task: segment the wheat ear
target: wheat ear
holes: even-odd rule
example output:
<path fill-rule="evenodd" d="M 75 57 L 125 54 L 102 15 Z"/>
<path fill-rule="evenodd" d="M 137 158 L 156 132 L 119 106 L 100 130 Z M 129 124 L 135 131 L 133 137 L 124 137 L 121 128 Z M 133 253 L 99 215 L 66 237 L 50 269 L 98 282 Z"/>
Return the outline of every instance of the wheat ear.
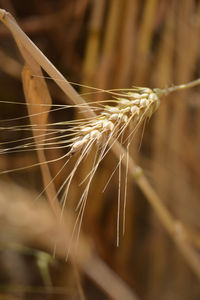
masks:
<path fill-rule="evenodd" d="M 156 111 L 160 103 L 158 91 L 155 91 L 148 88 L 136 88 L 131 92 L 124 93 L 122 98 L 116 98 L 117 102 L 117 106 L 106 106 L 104 110 L 94 119 L 87 123 L 87 125 L 82 125 L 80 128 L 80 132 L 77 134 L 72 143 L 71 153 L 77 152 L 81 149 L 88 143 L 92 140 L 94 144 L 98 144 L 103 143 L 110 135 L 114 136 L 116 132 L 120 132 L 120 128 L 126 128 L 128 123 L 132 120 L 137 124 L 139 124 L 146 118 L 150 118 L 152 114 Z"/>

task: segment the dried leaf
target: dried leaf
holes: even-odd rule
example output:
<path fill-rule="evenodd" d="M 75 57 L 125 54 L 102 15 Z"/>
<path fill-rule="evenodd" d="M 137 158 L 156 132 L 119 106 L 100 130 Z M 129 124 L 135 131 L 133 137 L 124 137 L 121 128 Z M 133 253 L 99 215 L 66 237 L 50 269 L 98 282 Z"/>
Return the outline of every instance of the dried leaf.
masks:
<path fill-rule="evenodd" d="M 22 77 L 24 92 L 28 106 L 28 110 L 30 119 L 32 125 L 41 125 L 41 130 L 37 131 L 33 128 L 33 134 L 35 139 L 38 157 L 40 164 L 41 169 L 46 193 L 51 206 L 57 218 L 60 214 L 60 207 L 57 199 L 56 192 L 52 179 L 48 165 L 46 162 L 45 152 L 39 145 L 41 139 L 44 140 L 44 134 L 45 134 L 48 115 L 50 109 L 51 99 L 47 86 L 44 79 L 42 78 L 33 77 L 32 73 L 29 66 L 26 64 L 22 73 Z M 41 76 L 42 72 L 39 66 L 36 62 L 33 64 L 35 72 L 37 68 L 37 75 Z M 50 104 L 44 107 L 43 104 Z"/>
<path fill-rule="evenodd" d="M 26 65 L 23 70 L 22 75 L 23 84 L 25 97 L 28 104 L 28 110 L 30 118 L 32 125 L 42 125 L 44 126 L 42 132 L 40 132 L 40 135 L 44 134 L 48 118 L 49 110 L 50 110 L 51 98 L 46 84 L 44 79 L 42 78 L 33 77 L 29 67 Z M 42 72 L 39 66 L 40 75 L 38 76 L 41 76 Z M 43 104 L 47 104 L 47 106 L 45 105 Z"/>

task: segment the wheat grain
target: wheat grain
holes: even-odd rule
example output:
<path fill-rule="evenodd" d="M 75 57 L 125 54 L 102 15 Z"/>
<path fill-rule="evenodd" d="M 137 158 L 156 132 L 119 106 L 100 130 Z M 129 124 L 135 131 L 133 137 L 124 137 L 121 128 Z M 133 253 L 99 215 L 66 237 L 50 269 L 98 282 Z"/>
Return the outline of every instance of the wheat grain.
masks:
<path fill-rule="evenodd" d="M 117 102 L 117 106 L 106 106 L 105 108 L 96 119 L 94 119 L 85 126 L 85 123 L 81 126 L 80 131 L 74 138 L 74 142 L 72 142 L 71 154 L 81 150 L 88 142 L 92 140 L 94 144 L 103 143 L 111 133 L 114 137 L 117 131 L 126 126 L 130 121 L 130 120 L 134 120 L 139 123 L 146 118 L 150 118 L 152 114 L 156 111 L 158 107 L 160 102 L 159 98 L 160 90 L 156 89 L 155 91 L 151 89 L 147 88 L 136 88 L 131 92 L 123 93 L 121 98 L 116 98 Z"/>

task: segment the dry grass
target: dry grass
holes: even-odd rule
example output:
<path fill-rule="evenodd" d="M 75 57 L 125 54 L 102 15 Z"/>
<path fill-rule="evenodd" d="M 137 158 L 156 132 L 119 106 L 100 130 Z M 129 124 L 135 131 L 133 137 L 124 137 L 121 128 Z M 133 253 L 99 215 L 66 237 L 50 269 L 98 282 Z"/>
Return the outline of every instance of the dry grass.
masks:
<path fill-rule="evenodd" d="M 93 51 L 91 62 L 87 51 L 83 71 L 85 84 L 98 86 L 94 94 L 88 93 L 91 99 L 88 105 L 47 59 L 28 39 L 10 16 L 1 11 L 2 20 L 11 31 L 27 66 L 23 74 L 23 83 L 31 125 L 10 125 L 1 129 L 13 133 L 21 132 L 34 134 L 13 139 L 2 144 L 4 157 L 2 164 L 6 174 L 9 168 L 6 154 L 17 152 L 27 154 L 37 150 L 39 162 L 28 162 L 26 168 L 23 163 L 9 169 L 27 170 L 30 165 L 40 165 L 45 188 L 40 195 L 45 192 L 55 214 L 59 220 L 64 220 L 64 207 L 77 206 L 77 217 L 71 233 L 71 237 L 79 236 L 84 213 L 84 228 L 95 240 L 96 247 L 101 254 L 137 291 L 148 299 L 160 297 L 164 286 L 165 298 L 169 299 L 168 290 L 173 277 L 176 283 L 173 289 L 174 299 L 181 296 L 186 299 L 192 288 L 192 277 L 178 254 L 160 228 L 160 224 L 167 231 L 192 271 L 200 277 L 200 264 L 198 256 L 199 238 L 197 231 L 199 226 L 198 219 L 194 216 L 198 211 L 198 184 L 199 173 L 195 163 L 198 159 L 198 131 L 199 117 L 196 109 L 194 116 L 192 109 L 188 110 L 188 104 L 192 105 L 189 99 L 195 99 L 193 92 L 171 92 L 199 85 L 199 79 L 188 84 L 169 88 L 150 90 L 139 89 L 135 90 L 106 90 L 116 83 L 120 89 L 122 85 L 131 86 L 133 80 L 138 85 L 147 85 L 163 86 L 170 82 L 186 82 L 193 79 L 194 68 L 197 57 L 198 28 L 194 28 L 186 22 L 192 13 L 195 4 L 191 1 L 183 1 L 183 6 L 180 11 L 178 3 L 168 4 L 164 2 L 149 1 L 144 7 L 137 2 L 133 3 L 127 0 L 126 4 L 119 1 L 119 5 L 114 5 L 114 1 L 100 8 L 100 14 L 96 16 L 97 6 L 93 7 L 97 22 L 91 22 L 91 30 L 88 36 L 88 51 Z M 138 201 L 128 202 L 128 211 L 125 241 L 120 241 L 120 248 L 112 248 L 116 241 L 112 232 L 116 227 L 114 219 L 117 219 L 117 246 L 121 235 L 125 230 L 125 222 L 120 228 L 120 211 L 125 221 L 125 206 L 132 193 L 139 198 L 139 192 L 126 190 L 133 184 L 131 178 L 135 180 L 159 219 L 159 226 L 145 205 L 141 206 L 142 198 Z M 61 88 L 73 104 L 54 106 L 41 72 L 41 66 Z M 140 140 L 142 134 L 139 130 L 140 139 L 135 133 L 142 123 L 147 124 L 146 120 L 157 109 L 159 96 L 170 93 L 162 103 L 153 123 L 154 127 L 149 132 L 150 124 L 146 126 L 147 132 L 144 137 L 144 142 L 140 156 L 129 146 L 133 137 L 135 144 Z M 70 111 L 72 107 L 80 109 L 82 114 L 72 121 L 50 122 L 50 112 Z M 130 35 L 130 25 L 133 32 L 139 31 L 139 35 L 131 35 L 132 39 L 127 45 L 127 49 L 120 45 L 118 54 L 119 64 L 115 62 L 113 54 L 121 36 L 126 41 Z M 102 17 L 103 9 L 110 8 L 105 24 L 106 34 L 104 38 L 99 34 L 92 36 L 92 26 L 98 29 L 104 21 Z M 186 30 L 191 34 L 190 53 L 186 64 L 180 53 L 182 48 L 187 48 Z M 144 252 L 140 256 L 148 262 L 148 271 L 145 276 L 141 271 L 146 269 L 137 263 L 136 254 L 141 248 Z M 104 200 L 109 197 L 116 188 L 117 209 L 109 208 L 110 202 Z M 151 170 L 151 178 L 142 172 L 133 161 L 133 157 L 137 159 L 145 169 Z M 183 291 L 178 288 L 190 276 L 190 286 Z M 75 5 L 75 12 L 83 16 L 87 6 L 86 1 L 79 11 Z M 133 260 L 134 272 L 128 270 L 127 258 Z M 103 90 L 115 98 L 101 100 Z M 143 15 L 141 23 L 130 19 L 140 13 Z M 174 41 L 174 23 L 178 24 L 177 29 L 178 41 Z M 104 176 L 109 183 L 103 197 L 101 192 L 105 183 Z M 196 125 L 195 134 L 191 133 L 190 123 L 195 121 Z M 177 54 L 176 67 L 173 73 L 172 62 Z M 103 217 L 107 233 L 101 231 Z M 147 293 L 139 285 L 146 281 Z M 12 118 L 11 122 L 25 120 L 26 118 Z M 145 154 L 151 146 L 151 159 Z M 137 210 L 143 222 L 137 222 Z M 158 24 L 152 21 L 157 12 Z M 167 259 L 168 247 L 173 255 Z M 96 281 L 108 292 L 104 283 Z M 98 67 L 98 74 L 94 77 L 94 71 Z M 115 154 L 106 155 L 109 149 Z M 122 19 L 129 20 L 121 26 Z M 153 56 L 152 60 L 148 58 L 147 52 Z M 140 228 L 145 232 L 144 237 L 140 233 Z M 146 220 L 154 226 L 146 226 Z M 178 95 L 182 95 L 182 100 L 177 100 Z M 191 188 L 188 183 L 193 177 Z M 98 52 L 101 58 L 98 66 Z M 178 274 L 184 274 L 179 281 Z M 77 185 L 81 183 L 81 187 L 77 191 Z M 61 208 L 57 199 L 61 198 Z M 193 201 L 189 207 L 188 199 Z M 151 82 L 147 79 L 151 73 Z M 27 159 L 35 160 L 31 155 Z M 82 92 L 87 92 L 84 85 Z M 155 232 L 160 239 L 155 239 Z M 13 161 L 20 162 L 19 157 Z M 86 201 L 89 205 L 85 211 Z M 162 33 L 156 32 L 157 27 Z M 192 169 L 187 171 L 187 165 Z M 187 164 L 184 168 L 182 161 Z"/>

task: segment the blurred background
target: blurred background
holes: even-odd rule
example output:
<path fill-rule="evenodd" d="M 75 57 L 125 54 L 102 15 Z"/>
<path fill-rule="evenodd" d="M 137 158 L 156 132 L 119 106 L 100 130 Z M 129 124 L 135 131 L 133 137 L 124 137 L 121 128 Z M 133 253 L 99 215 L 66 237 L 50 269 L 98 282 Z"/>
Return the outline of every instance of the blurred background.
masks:
<path fill-rule="evenodd" d="M 0 7 L 12 13 L 23 30 L 62 73 L 69 81 L 102 89 L 127 88 L 134 86 L 142 86 L 163 88 L 176 84 L 185 83 L 200 77 L 200 1 L 196 0 L 108 0 L 62 0 L 24 1 L 0 0 Z M 106 157 L 95 177 L 88 200 L 83 223 L 84 231 L 92 242 L 95 250 L 102 259 L 133 289 L 140 299 L 154 300 L 200 299 L 200 287 L 198 278 L 192 272 L 157 218 L 154 212 L 142 193 L 130 179 L 128 183 L 128 197 L 125 235 L 120 241 L 120 247 L 116 248 L 116 226 L 118 179 L 114 175 L 105 192 L 101 193 L 105 183 L 116 166 L 118 160 L 111 156 Z M 200 86 L 189 90 L 176 92 L 162 99 L 160 108 L 145 127 L 144 134 L 142 129 L 137 133 L 130 152 L 139 165 L 143 168 L 146 176 L 171 213 L 188 227 L 197 249 L 200 249 L 200 202 Z M 66 264 L 37 249 L 32 240 L 32 246 L 20 243 L 4 224 L 4 218 L 0 218 L 3 229 L 0 235 L 0 299 L 78 299 L 75 277 L 70 263 Z M 0 23 L 0 93 L 1 101 L 24 101 L 21 77 L 23 61 L 9 31 Z M 1 189 L 1 196 L 10 201 L 9 187 L 14 183 L 34 193 L 41 190 L 41 177 L 39 169 L 34 168 L 2 176 L 4 183 Z M 0 167 L 1 171 L 32 165 L 36 160 L 36 154 L 32 152 L 28 154 L 20 153 L 0 156 Z M 105 294 L 83 274 L 81 274 L 83 288 L 86 299 L 106 299 Z M 17 117 L 27 113 L 25 109 L 11 104 L 0 104 L 0 120 Z M 53 102 L 61 104 L 68 103 L 67 98 L 49 79 L 48 84 Z M 24 134 L 10 130 L 6 132 L 1 131 L 1 148 L 8 141 L 16 145 L 16 140 L 25 136 Z M 76 111 L 69 113 L 58 112 L 51 116 L 52 120 L 66 120 L 76 116 Z M 84 97 L 87 101 L 98 101 L 109 96 L 102 93 L 89 94 Z M 72 184 L 71 197 L 76 200 L 79 196 L 76 178 Z M 52 174 L 56 174 L 61 166 L 58 161 L 51 169 Z M 57 189 L 63 180 L 63 175 L 56 178 L 55 183 Z M 87 88 L 74 86 L 81 93 L 89 93 Z M 54 157 L 63 153 L 57 150 L 56 154 L 52 152 L 49 157 Z"/>

